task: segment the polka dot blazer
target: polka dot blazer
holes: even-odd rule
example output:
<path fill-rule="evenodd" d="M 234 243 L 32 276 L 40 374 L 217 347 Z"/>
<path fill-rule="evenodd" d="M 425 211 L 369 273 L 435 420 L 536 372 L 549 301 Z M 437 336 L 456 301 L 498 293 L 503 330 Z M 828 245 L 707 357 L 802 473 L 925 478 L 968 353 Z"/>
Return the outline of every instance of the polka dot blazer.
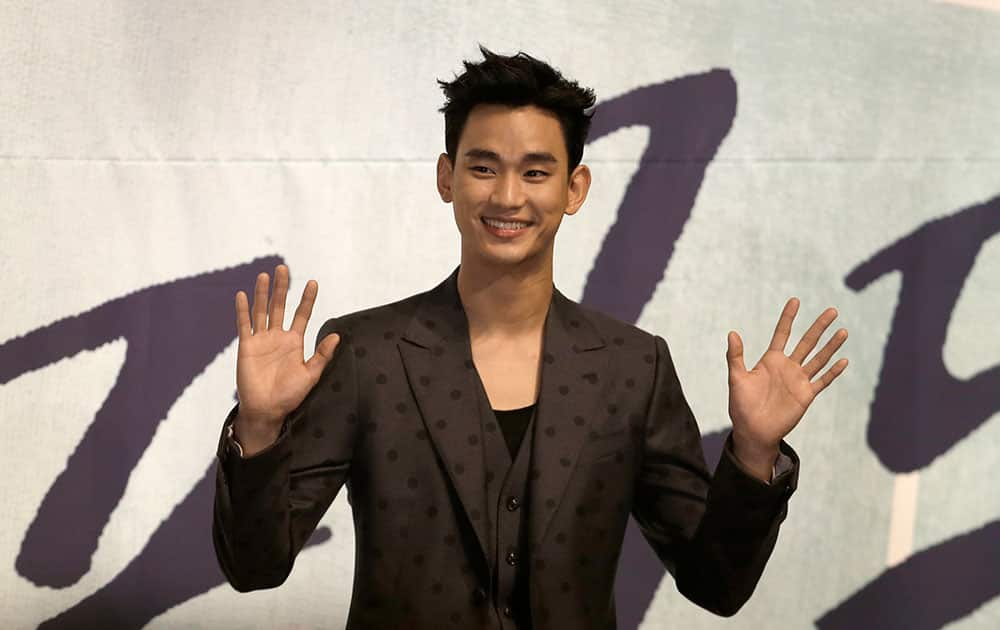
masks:
<path fill-rule="evenodd" d="M 487 489 L 503 471 L 488 470 L 484 448 L 483 391 L 472 361 L 466 316 L 457 293 L 458 269 L 430 291 L 325 321 L 316 341 L 335 331 L 343 339 L 317 385 L 285 421 L 279 439 L 265 450 L 243 459 L 228 430 L 239 408 L 232 408 L 219 439 L 213 529 L 217 561 L 233 587 L 241 591 L 277 587 L 287 578 L 297 555 L 340 490 L 345 486 L 356 526 L 356 565 L 347 628 L 615 628 L 614 579 L 629 515 L 687 599 L 719 615 L 733 615 L 752 594 L 773 547 L 798 477 L 798 457 L 788 444 L 781 443 L 782 472 L 769 484 L 750 475 L 733 456 L 729 437 L 714 475 L 707 470 L 697 423 L 687 403 L 664 339 L 567 299 L 555 287 L 544 327 L 540 390 L 524 472 L 526 492 L 517 502 L 526 525 L 523 544 L 515 553 L 530 584 L 521 616 L 512 615 L 493 581 L 495 557 Z"/>

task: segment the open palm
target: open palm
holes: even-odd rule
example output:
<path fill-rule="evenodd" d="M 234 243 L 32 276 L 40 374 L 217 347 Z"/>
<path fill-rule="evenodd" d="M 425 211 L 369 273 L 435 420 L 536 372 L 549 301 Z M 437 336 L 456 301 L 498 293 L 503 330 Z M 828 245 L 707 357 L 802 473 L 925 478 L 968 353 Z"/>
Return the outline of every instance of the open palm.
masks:
<path fill-rule="evenodd" d="M 729 411 L 734 433 L 752 444 L 767 448 L 776 448 L 782 439 L 797 425 L 812 402 L 846 367 L 849 361 L 845 358 L 838 360 L 819 379 L 813 380 L 847 338 L 847 329 L 841 328 L 808 363 L 803 363 L 826 329 L 837 316 L 836 308 L 827 308 L 816 320 L 803 336 L 790 355 L 785 356 L 785 348 L 799 304 L 797 298 L 791 298 L 783 309 L 769 347 L 753 369 L 748 371 L 743 360 L 743 344 L 738 332 L 729 332 L 727 358 L 729 369 Z"/>
<path fill-rule="evenodd" d="M 268 276 L 265 272 L 258 275 L 255 287 L 252 325 L 246 296 L 241 290 L 236 297 L 237 326 L 239 337 L 237 368 L 237 387 L 240 404 L 240 416 L 251 422 L 279 425 L 285 416 L 300 404 L 319 379 L 324 367 L 332 357 L 339 338 L 336 334 L 330 335 L 322 341 L 316 352 L 308 361 L 304 360 L 304 334 L 318 291 L 318 284 L 313 279 L 307 283 L 289 331 L 283 329 L 285 303 L 289 281 L 288 267 L 280 264 L 275 270 L 274 292 L 268 305 Z"/>

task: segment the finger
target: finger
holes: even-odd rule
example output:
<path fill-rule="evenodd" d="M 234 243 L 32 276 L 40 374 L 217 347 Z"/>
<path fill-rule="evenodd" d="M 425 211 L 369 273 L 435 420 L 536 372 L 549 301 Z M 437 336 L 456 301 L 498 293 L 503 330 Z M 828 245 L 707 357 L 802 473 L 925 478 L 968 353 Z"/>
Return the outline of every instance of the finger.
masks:
<path fill-rule="evenodd" d="M 814 322 L 803 336 L 799 342 L 789 357 L 797 363 L 802 364 L 805 359 L 814 348 L 825 331 L 838 315 L 837 309 L 830 307 L 823 312 Z"/>
<path fill-rule="evenodd" d="M 253 318 L 253 330 L 255 334 L 261 332 L 266 329 L 268 290 L 269 279 L 268 274 L 262 272 L 257 277 L 255 285 L 255 292 L 252 310 Z"/>
<path fill-rule="evenodd" d="M 241 342 L 252 335 L 249 311 L 248 300 L 246 294 L 242 291 L 238 291 L 235 298 L 236 318 L 236 324 L 238 337 Z"/>
<path fill-rule="evenodd" d="M 810 380 L 822 369 L 837 350 L 841 347 L 848 337 L 847 329 L 841 328 L 834 334 L 817 354 L 804 366 L 804 370 L 808 376 Z"/>
<path fill-rule="evenodd" d="M 792 328 L 792 324 L 797 313 L 799 302 L 798 298 L 792 297 L 786 303 L 777 324 L 768 350 L 776 350 L 783 353 Z"/>
<path fill-rule="evenodd" d="M 741 373 L 746 372 L 743 354 L 743 344 L 739 334 L 735 331 L 730 331 L 728 334 L 727 362 L 729 366 L 730 373 L 734 372 Z"/>
<path fill-rule="evenodd" d="M 848 364 L 848 360 L 844 358 L 836 362 L 830 369 L 826 371 L 820 379 L 812 383 L 813 387 L 813 398 L 821 392 L 835 380 L 846 368 Z"/>
<path fill-rule="evenodd" d="M 313 306 L 318 290 L 318 283 L 313 280 L 309 280 L 304 288 L 302 298 L 299 305 L 296 310 L 292 324 L 291 329 L 301 335 L 304 336 L 308 321 L 311 316 Z"/>
<path fill-rule="evenodd" d="M 288 270 L 286 265 L 281 264 L 275 267 L 274 288 L 272 293 L 268 326 L 268 329 L 283 330 L 283 323 L 287 291 L 289 283 Z"/>
<path fill-rule="evenodd" d="M 307 367 L 313 375 L 313 377 L 317 380 L 326 366 L 333 357 L 335 353 L 336 348 L 339 347 L 340 337 L 337 333 L 331 333 L 325 337 L 317 347 L 315 353 L 306 363 Z"/>

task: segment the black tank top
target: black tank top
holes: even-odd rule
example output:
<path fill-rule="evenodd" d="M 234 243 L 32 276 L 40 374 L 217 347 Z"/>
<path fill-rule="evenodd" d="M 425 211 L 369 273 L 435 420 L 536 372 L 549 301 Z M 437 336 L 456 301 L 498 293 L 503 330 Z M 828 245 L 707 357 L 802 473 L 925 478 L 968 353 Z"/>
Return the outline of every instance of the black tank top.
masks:
<path fill-rule="evenodd" d="M 502 431 L 512 459 L 514 459 L 517 453 L 537 402 L 527 406 L 516 409 L 504 410 L 492 409 Z"/>

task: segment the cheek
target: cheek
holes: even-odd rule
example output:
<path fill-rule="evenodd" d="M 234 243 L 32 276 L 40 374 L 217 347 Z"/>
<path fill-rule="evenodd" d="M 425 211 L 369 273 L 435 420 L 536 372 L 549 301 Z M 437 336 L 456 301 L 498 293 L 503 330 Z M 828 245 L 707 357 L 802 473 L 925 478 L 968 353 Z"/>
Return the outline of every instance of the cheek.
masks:
<path fill-rule="evenodd" d="M 560 226 L 562 214 L 558 213 L 546 217 L 545 225 L 539 233 L 540 236 L 543 240 L 548 241 L 553 240 Z"/>
<path fill-rule="evenodd" d="M 455 208 L 456 214 L 463 214 L 467 208 L 475 205 L 476 193 L 474 189 L 466 185 L 456 182 L 452 189 L 452 202 Z"/>
<path fill-rule="evenodd" d="M 568 202 L 568 192 L 564 187 L 558 186 L 552 186 L 537 190 L 533 196 L 539 209 L 543 209 L 548 214 L 557 214 L 561 215 Z"/>
<path fill-rule="evenodd" d="M 489 198 L 489 191 L 485 190 L 483 186 L 472 183 L 456 183 L 452 190 L 453 199 L 453 203 L 455 207 L 456 214 L 469 214 L 474 212 L 476 208 Z"/>
<path fill-rule="evenodd" d="M 473 199 L 458 194 L 454 194 L 452 204 L 454 220 L 460 234 L 464 238 L 480 238 L 478 231 L 479 204 Z"/>
<path fill-rule="evenodd" d="M 536 198 L 538 210 L 544 215 L 546 224 L 557 226 L 562 219 L 567 205 L 567 198 L 558 191 L 544 194 Z"/>

